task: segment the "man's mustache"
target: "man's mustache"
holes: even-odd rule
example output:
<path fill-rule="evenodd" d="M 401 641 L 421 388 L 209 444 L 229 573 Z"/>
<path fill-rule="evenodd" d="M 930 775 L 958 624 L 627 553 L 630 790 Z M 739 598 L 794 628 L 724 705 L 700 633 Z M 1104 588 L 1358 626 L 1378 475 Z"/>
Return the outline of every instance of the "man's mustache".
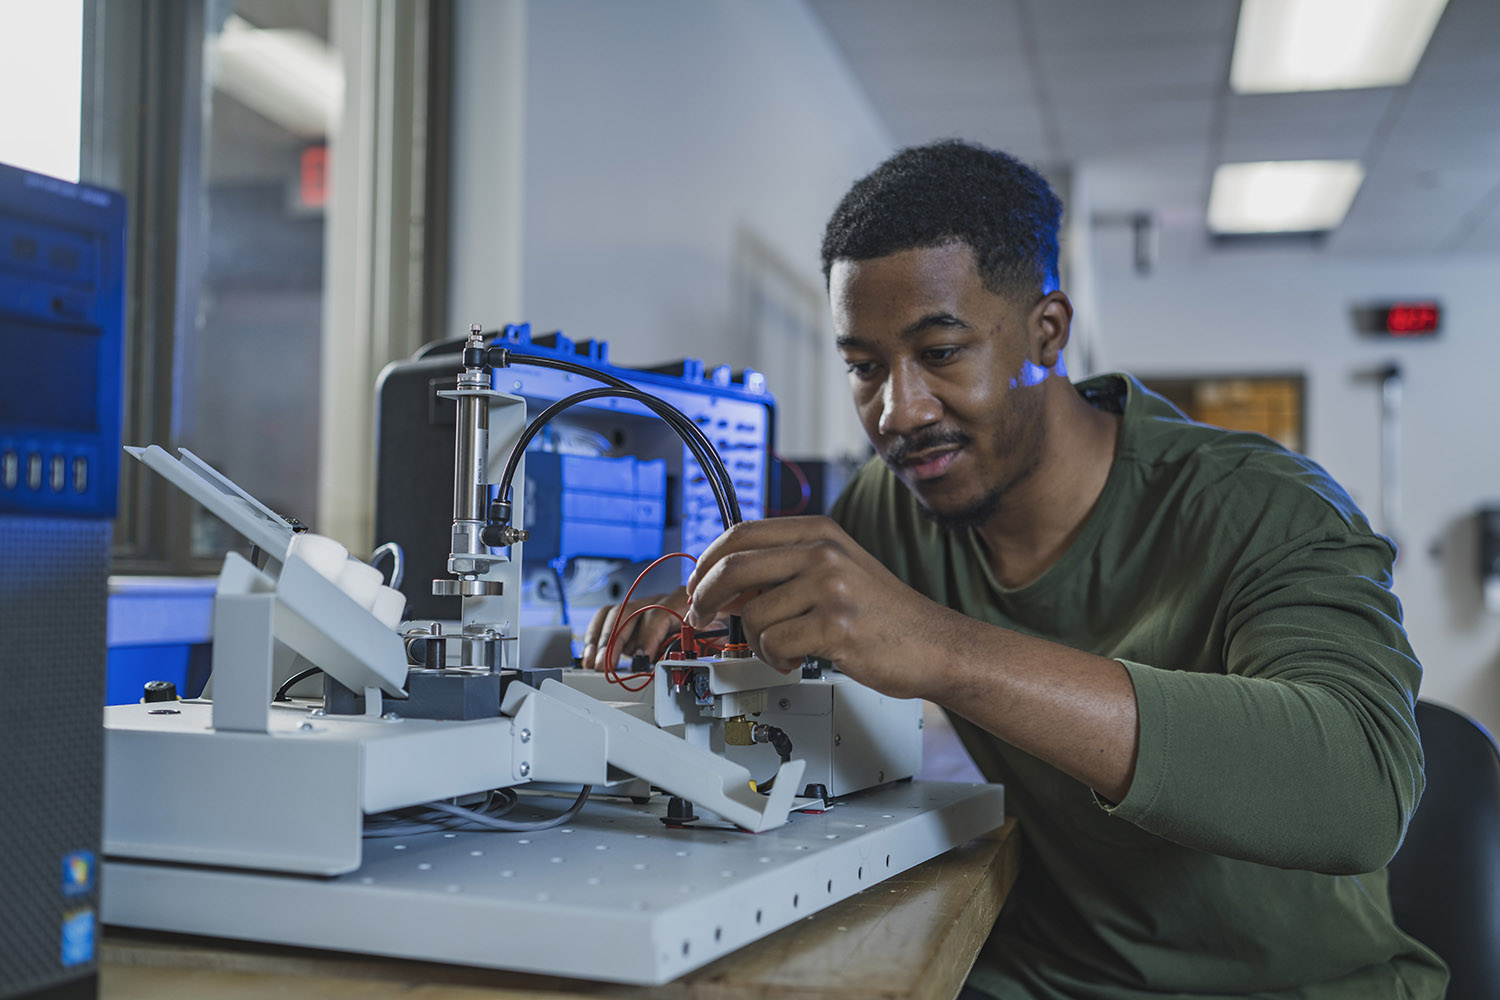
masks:
<path fill-rule="evenodd" d="M 888 463 L 895 465 L 904 465 L 914 456 L 928 451 L 954 445 L 962 447 L 970 442 L 971 438 L 966 434 L 955 429 L 933 429 L 896 440 L 886 452 L 885 457 Z"/>

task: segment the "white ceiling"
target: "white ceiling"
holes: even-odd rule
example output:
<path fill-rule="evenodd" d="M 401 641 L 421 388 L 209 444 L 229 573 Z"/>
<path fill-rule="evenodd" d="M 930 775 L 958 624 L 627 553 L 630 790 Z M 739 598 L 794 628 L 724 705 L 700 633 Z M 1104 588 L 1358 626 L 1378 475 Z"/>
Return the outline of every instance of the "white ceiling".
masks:
<path fill-rule="evenodd" d="M 1326 243 L 1333 253 L 1500 253 L 1500 0 L 1450 0 L 1412 82 L 1404 87 L 1281 95 L 1234 95 L 1227 82 L 1239 0 L 809 0 L 900 146 L 956 135 L 1001 148 L 1041 167 L 1080 169 L 1097 216 L 1150 211 L 1165 228 L 1204 231 L 1210 174 L 1217 163 L 1269 159 L 1359 158 L 1368 174 L 1348 216 Z"/>

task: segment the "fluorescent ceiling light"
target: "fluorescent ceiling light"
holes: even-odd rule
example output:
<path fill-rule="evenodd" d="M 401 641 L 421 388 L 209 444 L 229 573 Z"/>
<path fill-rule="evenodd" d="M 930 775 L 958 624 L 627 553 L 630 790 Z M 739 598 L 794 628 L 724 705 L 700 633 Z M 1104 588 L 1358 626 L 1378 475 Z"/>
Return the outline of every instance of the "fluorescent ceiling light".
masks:
<path fill-rule="evenodd" d="M 1235 234 L 1326 231 L 1335 228 L 1345 216 L 1365 173 L 1358 161 L 1276 161 L 1219 165 L 1215 172 L 1208 209 L 1208 227 L 1218 234 Z"/>
<path fill-rule="evenodd" d="M 210 41 L 209 60 L 214 85 L 293 134 L 308 139 L 320 139 L 334 130 L 343 104 L 344 79 L 338 53 L 311 32 L 295 29 L 258 29 L 236 15 L 229 16 L 220 35 Z"/>
<path fill-rule="evenodd" d="M 1231 87 L 1239 94 L 1344 89 L 1403 85 L 1410 80 L 1448 0 L 1242 0 L 1230 75 Z"/>

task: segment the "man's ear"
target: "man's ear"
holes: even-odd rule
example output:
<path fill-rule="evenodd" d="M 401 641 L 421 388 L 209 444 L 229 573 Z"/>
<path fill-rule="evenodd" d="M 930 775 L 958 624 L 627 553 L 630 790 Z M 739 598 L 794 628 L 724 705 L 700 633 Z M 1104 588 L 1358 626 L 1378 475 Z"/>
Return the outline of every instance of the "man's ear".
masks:
<path fill-rule="evenodd" d="M 1053 291 L 1040 298 L 1032 308 L 1028 318 L 1028 329 L 1034 362 L 1050 371 L 1061 362 L 1062 352 L 1069 340 L 1073 308 L 1066 294 L 1060 291 Z"/>

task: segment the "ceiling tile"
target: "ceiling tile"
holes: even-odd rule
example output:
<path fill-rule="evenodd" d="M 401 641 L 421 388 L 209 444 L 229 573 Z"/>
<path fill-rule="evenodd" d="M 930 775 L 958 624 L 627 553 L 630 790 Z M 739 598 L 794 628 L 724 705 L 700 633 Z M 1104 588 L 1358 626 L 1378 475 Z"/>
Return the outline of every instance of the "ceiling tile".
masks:
<path fill-rule="evenodd" d="M 1271 95 L 1232 95 L 1226 98 L 1224 128 L 1218 158 L 1225 163 L 1268 160 L 1337 159 L 1362 159 L 1370 149 L 1397 91 L 1387 88 L 1365 90 Z"/>
<path fill-rule="evenodd" d="M 1479 167 L 1500 164 L 1500 90 L 1485 97 L 1475 93 L 1474 88 L 1449 85 L 1421 85 L 1413 88 L 1380 147 L 1379 159 L 1414 168 L 1434 169 L 1457 166 Z"/>
<path fill-rule="evenodd" d="M 1252 160 L 1309 159 L 1360 159 L 1369 148 L 1395 91 L 1386 90 L 1350 90 L 1304 94 L 1232 94 L 1224 104 L 1224 132 L 1219 159 L 1225 163 L 1244 163 Z"/>
<path fill-rule="evenodd" d="M 1361 158 L 1370 174 L 1343 227 L 1330 238 L 1329 250 L 1347 253 L 1422 251 L 1463 239 L 1465 251 L 1494 246 L 1500 222 L 1487 218 L 1470 231 L 1459 224 L 1499 178 L 1500 164 L 1500 0 L 1451 0 L 1413 82 L 1409 87 L 1280 95 L 1228 95 L 1226 78 L 1240 0 L 808 0 L 898 142 L 909 144 L 958 135 L 1007 150 L 1033 163 L 1065 165 L 1088 176 L 1094 204 L 1104 211 L 1151 210 L 1169 226 L 1201 231 L 1212 158 L 1219 161 L 1296 158 Z"/>
<path fill-rule="evenodd" d="M 1478 87 L 1461 84 L 1422 82 L 1412 85 L 1407 92 L 1401 111 L 1402 118 L 1429 119 L 1461 119 L 1466 120 L 1483 119 L 1486 127 L 1500 126 L 1500 87 Z M 1494 43 L 1500 47 L 1500 37 Z"/>
<path fill-rule="evenodd" d="M 869 52 L 922 52 L 939 58 L 946 53 L 984 51 L 1014 53 L 1023 51 L 1023 22 L 1016 8 L 1016 0 L 925 0 L 921 4 L 904 0 L 809 0 L 810 8 L 820 17 L 837 43 L 851 55 Z"/>
<path fill-rule="evenodd" d="M 1119 100 L 1111 103 L 1061 104 L 1054 109 L 1064 152 L 1071 159 L 1084 159 L 1158 149 L 1162 147 L 1205 146 L 1210 138 L 1214 103 L 1210 97 L 1151 100 Z"/>
<path fill-rule="evenodd" d="M 938 69 L 930 58 L 909 53 L 865 56 L 860 60 L 858 74 L 873 98 L 879 103 L 889 101 L 893 103 L 913 101 L 970 100 L 987 97 L 1012 102 L 1034 102 L 1035 96 L 1031 71 L 1024 58 L 999 56 L 991 53 L 950 54 Z"/>
<path fill-rule="evenodd" d="M 1224 44 L 1198 43 L 1168 47 L 1160 45 L 1126 46 L 1102 50 L 1090 50 L 1060 46 L 1040 54 L 1038 61 L 1050 97 L 1058 101 L 1081 100 L 1108 101 L 1146 96 L 1210 96 L 1217 92 L 1227 73 L 1228 61 Z"/>
<path fill-rule="evenodd" d="M 1201 145 L 1172 153 L 1156 150 L 1138 157 L 1116 157 L 1092 163 L 1084 173 L 1083 180 L 1093 212 L 1105 214 L 1150 211 L 1165 225 L 1192 225 L 1201 229 L 1207 199 L 1210 170 L 1205 147 Z"/>
<path fill-rule="evenodd" d="M 1415 74 L 1415 81 L 1418 85 L 1433 83 L 1459 83 L 1500 87 L 1500 4 L 1493 0 L 1451 0 L 1437 26 Z"/>
<path fill-rule="evenodd" d="M 940 138 L 960 137 L 1001 149 L 1030 162 L 1047 159 L 1048 151 L 1041 119 L 1033 105 L 1006 107 L 984 102 L 951 102 L 943 105 L 905 105 L 891 110 L 887 119 L 894 139 L 901 145 L 914 145 Z"/>
<path fill-rule="evenodd" d="M 1098 0 L 1027 0 L 1037 39 L 1080 47 L 1112 46 L 1122 42 L 1205 38 L 1214 39 L 1232 35 L 1238 14 L 1239 0 L 1137 0 L 1106 2 Z"/>
<path fill-rule="evenodd" d="M 1484 170 L 1451 170 L 1435 174 L 1379 165 L 1368 174 L 1343 224 L 1329 238 L 1330 249 L 1357 253 L 1406 251 L 1437 252 L 1450 239 L 1466 216 L 1500 181 L 1500 168 Z"/>
<path fill-rule="evenodd" d="M 1272 128 L 1300 127 L 1321 128 L 1342 122 L 1351 122 L 1362 128 L 1375 127 L 1390 106 L 1396 88 L 1371 88 L 1369 89 L 1283 94 L 1249 95 L 1231 94 L 1226 99 L 1227 123 L 1231 126 L 1266 126 Z"/>

